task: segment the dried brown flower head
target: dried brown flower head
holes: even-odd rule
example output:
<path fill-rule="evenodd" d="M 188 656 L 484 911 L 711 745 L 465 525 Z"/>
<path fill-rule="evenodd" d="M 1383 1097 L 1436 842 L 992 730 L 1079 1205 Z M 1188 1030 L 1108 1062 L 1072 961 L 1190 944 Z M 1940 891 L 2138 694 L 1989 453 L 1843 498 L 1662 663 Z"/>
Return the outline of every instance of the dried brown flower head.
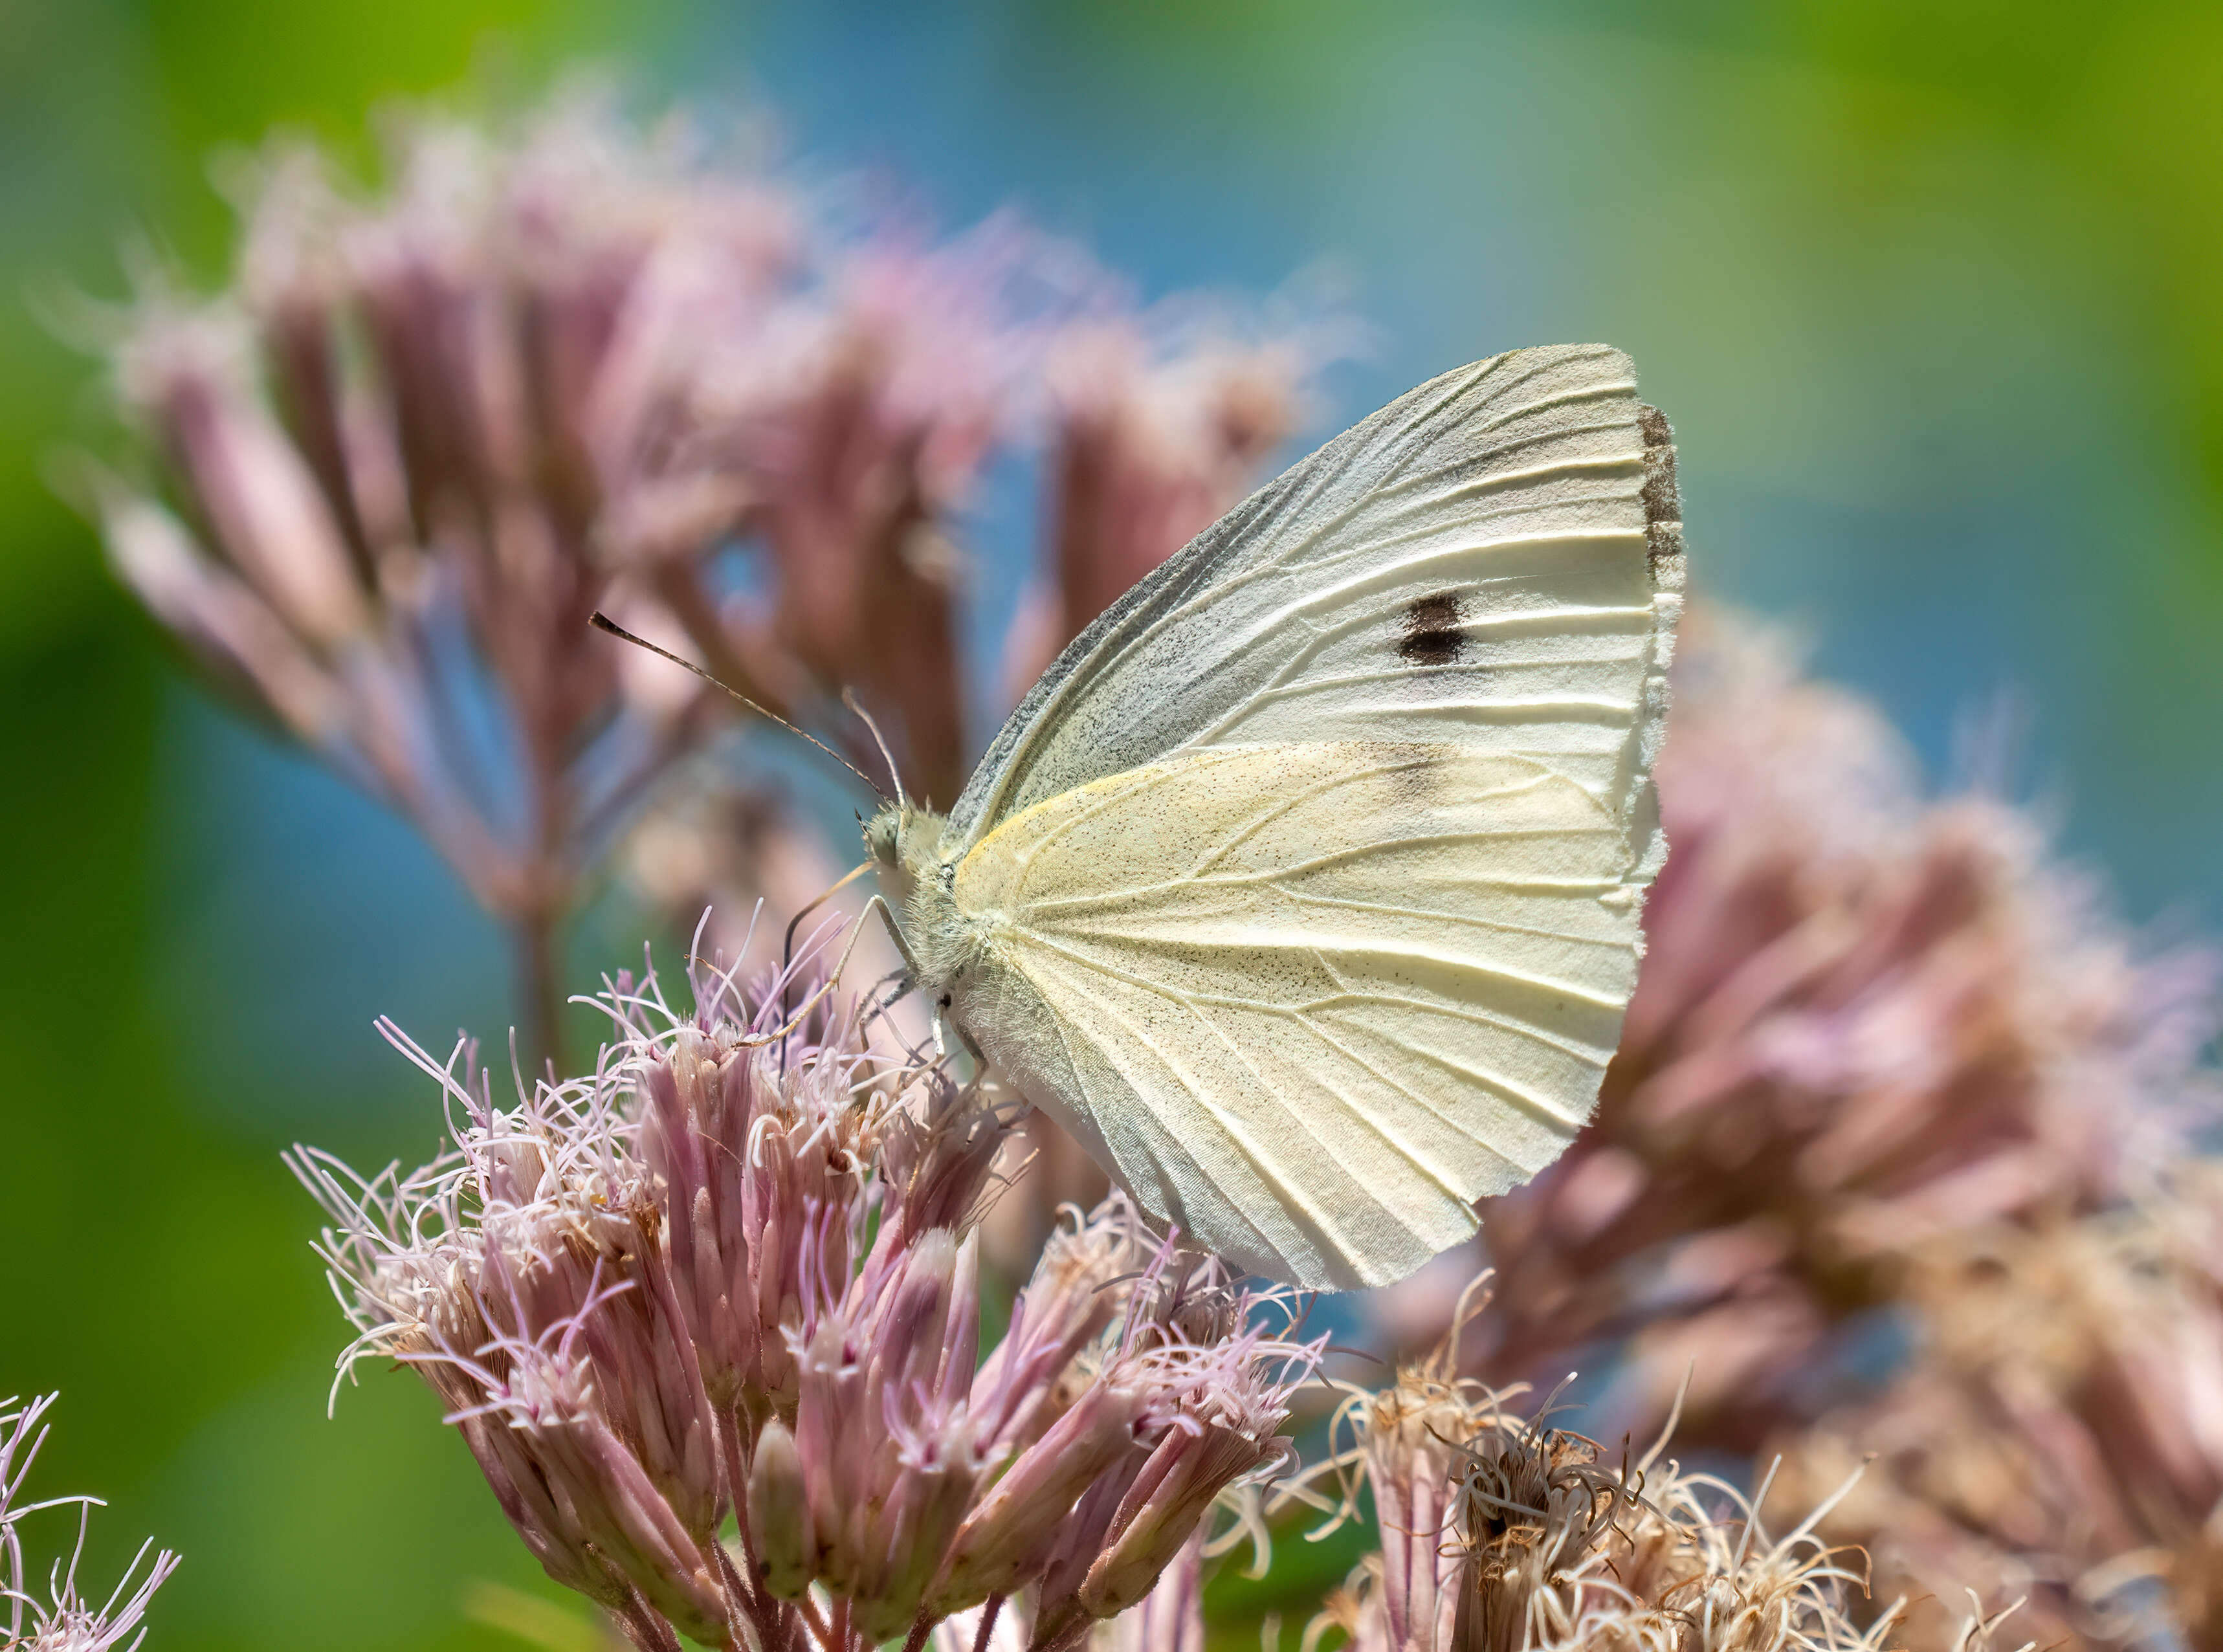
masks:
<path fill-rule="evenodd" d="M 1360 1470 L 1374 1505 L 1382 1544 L 1307 1630 L 1307 1652 L 1336 1633 L 1356 1652 L 1875 1652 L 1886 1643 L 1895 1609 L 1867 1631 L 1855 1625 L 1847 1596 L 1861 1580 L 1847 1555 L 1824 1546 L 1810 1517 L 1781 1538 L 1770 1537 L 1732 1486 L 1663 1459 L 1666 1437 L 1640 1457 L 1611 1456 L 1591 1440 L 1552 1424 L 1550 1405 L 1527 1417 L 1513 1408 L 1517 1397 L 1458 1377 L 1456 1336 L 1379 1393 L 1353 1393 L 1339 1416 L 1359 1438 L 1325 1467 Z M 1339 1519 L 1355 1511 L 1357 1486 L 1349 1479 L 1332 1507 Z"/>

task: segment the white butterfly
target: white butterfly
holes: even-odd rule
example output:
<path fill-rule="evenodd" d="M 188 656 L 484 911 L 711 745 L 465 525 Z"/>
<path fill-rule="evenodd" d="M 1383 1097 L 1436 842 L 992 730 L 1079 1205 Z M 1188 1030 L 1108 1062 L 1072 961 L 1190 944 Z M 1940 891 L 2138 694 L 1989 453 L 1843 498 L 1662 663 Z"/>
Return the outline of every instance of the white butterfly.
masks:
<path fill-rule="evenodd" d="M 1640 899 L 1665 856 L 1650 781 L 1681 582 L 1682 544 L 1668 425 L 1638 399 L 1628 358 L 1602 346 L 1522 349 L 1456 370 L 1412 391 L 1254 493 L 1125 595 L 1067 648 L 1012 714 L 948 817 L 891 807 L 866 827 L 915 977 L 942 1015 L 1156 1215 L 1245 1270 L 1315 1288 L 1392 1281 L 1477 1230 L 1474 1201 L 1523 1182 L 1554 1158 L 1592 1110 L 1638 970 Z"/>

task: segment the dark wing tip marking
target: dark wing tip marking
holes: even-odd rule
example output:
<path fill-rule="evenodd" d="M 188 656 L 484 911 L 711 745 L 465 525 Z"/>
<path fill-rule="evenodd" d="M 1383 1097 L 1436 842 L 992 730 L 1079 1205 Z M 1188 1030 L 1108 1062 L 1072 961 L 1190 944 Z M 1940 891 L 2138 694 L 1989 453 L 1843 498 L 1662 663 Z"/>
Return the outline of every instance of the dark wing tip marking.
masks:
<path fill-rule="evenodd" d="M 1445 590 L 1417 600 L 1406 610 L 1397 651 L 1401 659 L 1416 665 L 1439 666 L 1457 663 L 1466 653 L 1469 639 L 1462 625 L 1462 607 L 1458 593 Z"/>
<path fill-rule="evenodd" d="M 1683 554 L 1682 510 L 1672 426 L 1661 411 L 1647 404 L 1638 404 L 1638 425 L 1645 444 L 1643 457 L 1644 476 L 1640 496 L 1645 512 L 1648 558 L 1653 563 Z"/>

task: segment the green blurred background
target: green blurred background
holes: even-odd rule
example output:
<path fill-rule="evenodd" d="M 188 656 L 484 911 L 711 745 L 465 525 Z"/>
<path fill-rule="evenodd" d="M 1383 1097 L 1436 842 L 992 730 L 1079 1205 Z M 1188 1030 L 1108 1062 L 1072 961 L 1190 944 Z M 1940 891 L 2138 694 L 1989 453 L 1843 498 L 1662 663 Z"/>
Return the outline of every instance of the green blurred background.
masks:
<path fill-rule="evenodd" d="M 2223 7 L 2156 0 L 2100 8 L 2051 3 L 1346 5 L 1323 0 L 1115 0 L 1069 6 L 488 0 L 0 0 L 0 902 L 9 944 L 0 951 L 0 1391 L 64 1390 L 42 1487 L 99 1492 L 95 1578 L 152 1530 L 188 1556 L 154 1613 L 158 1648 L 490 1648 L 519 1643 L 463 1614 L 474 1580 L 534 1587 L 534 1572 L 412 1381 L 372 1379 L 323 1416 L 338 1320 L 305 1247 L 313 1215 L 275 1159 L 298 1136 L 376 1162 L 431 1145 L 432 1104 L 368 1031 L 383 1010 L 427 1035 L 505 1020 L 502 950 L 405 830 L 319 774 L 238 729 L 180 677 L 44 478 L 57 450 L 108 442 L 89 367 L 39 320 L 73 293 L 117 294 L 119 243 L 141 235 L 213 278 L 229 232 L 205 159 L 286 121 L 354 146 L 379 99 L 457 86 L 525 89 L 582 56 L 617 66 L 645 97 L 765 97 L 816 163 L 878 168 L 957 224 L 1008 200 L 1086 239 L 1151 295 L 1195 284 L 1258 293 L 1325 260 L 1377 327 L 1378 349 L 1330 380 L 1316 436 L 1441 367 L 1508 346 L 1582 336 L 1628 346 L 1678 426 L 1695 566 L 1706 591 L 1805 625 L 1823 669 L 1873 694 L 1949 780 L 1962 730 L 2008 702 L 2022 731 L 2016 774 L 2142 925 L 2213 925 L 2223 892 Z M 1008 607 L 1014 547 L 986 546 L 982 625 Z"/>

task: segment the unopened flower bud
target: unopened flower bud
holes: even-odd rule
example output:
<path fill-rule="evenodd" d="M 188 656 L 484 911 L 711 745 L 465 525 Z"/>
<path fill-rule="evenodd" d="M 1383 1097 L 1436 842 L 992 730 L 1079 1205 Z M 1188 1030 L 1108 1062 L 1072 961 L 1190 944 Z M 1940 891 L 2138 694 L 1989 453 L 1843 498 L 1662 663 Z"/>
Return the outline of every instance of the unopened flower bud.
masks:
<path fill-rule="evenodd" d="M 1091 1566 L 1078 1593 L 1081 1605 L 1093 1617 L 1110 1618 L 1143 1600 L 1189 1539 L 1221 1492 L 1239 1479 L 1282 1459 L 1286 1442 L 1270 1438 L 1263 1442 L 1234 1429 L 1208 1423 L 1192 1429 L 1178 1426 L 1169 1430 L 1137 1477 L 1110 1523 L 1107 1547 Z"/>
<path fill-rule="evenodd" d="M 1079 1498 L 1101 1476 L 1124 1459 L 1141 1456 L 1133 1433 L 1148 1400 L 1143 1392 L 1100 1382 L 1091 1386 L 1041 1437 L 1013 1462 L 960 1530 L 950 1550 L 948 1567 L 932 1599 L 935 1611 L 946 1613 L 1012 1590 L 1040 1567 L 1061 1538 L 1061 1524 Z"/>
<path fill-rule="evenodd" d="M 788 1428 L 775 1420 L 765 1424 L 759 1435 L 750 1476 L 748 1503 L 749 1532 L 765 1587 L 775 1597 L 790 1599 L 803 1598 L 819 1569 L 802 1460 Z"/>
<path fill-rule="evenodd" d="M 902 1634 L 917 1617 L 926 1590 L 940 1571 L 949 1537 L 959 1527 L 975 1489 L 977 1467 L 971 1435 L 960 1408 L 954 1414 L 932 1417 L 901 1446 L 897 1477 L 868 1528 L 861 1559 L 870 1565 L 857 1571 L 850 1592 L 859 1626 L 869 1639 L 880 1640 Z"/>
<path fill-rule="evenodd" d="M 1202 1570 L 1206 1535 L 1200 1524 L 1143 1601 L 1119 1614 L 1092 1643 L 1105 1652 L 1206 1652 L 1206 1630 L 1202 1609 Z"/>

